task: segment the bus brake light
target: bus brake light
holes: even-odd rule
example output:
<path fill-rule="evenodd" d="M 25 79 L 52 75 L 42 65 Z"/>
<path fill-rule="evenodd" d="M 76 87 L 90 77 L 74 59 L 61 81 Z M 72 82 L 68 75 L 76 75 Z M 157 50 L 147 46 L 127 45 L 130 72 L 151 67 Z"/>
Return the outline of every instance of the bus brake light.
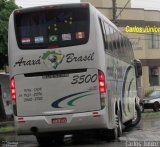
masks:
<path fill-rule="evenodd" d="M 100 71 L 98 72 L 99 84 L 99 89 L 100 93 L 105 93 L 106 92 L 106 88 L 105 79 L 104 75 L 102 71 Z"/>
<path fill-rule="evenodd" d="M 16 99 L 16 93 L 15 86 L 15 82 L 14 77 L 13 80 L 12 78 L 10 82 L 11 94 L 12 100 L 15 101 Z"/>

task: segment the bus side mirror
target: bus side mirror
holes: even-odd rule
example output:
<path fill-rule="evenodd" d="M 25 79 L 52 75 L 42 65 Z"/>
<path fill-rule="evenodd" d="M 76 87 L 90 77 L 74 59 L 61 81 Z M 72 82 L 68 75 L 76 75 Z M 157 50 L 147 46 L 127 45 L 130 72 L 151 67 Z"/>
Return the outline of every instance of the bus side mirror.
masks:
<path fill-rule="evenodd" d="M 142 76 L 142 64 L 140 60 L 135 59 L 134 62 L 135 70 L 137 79 L 138 78 L 141 76 Z"/>

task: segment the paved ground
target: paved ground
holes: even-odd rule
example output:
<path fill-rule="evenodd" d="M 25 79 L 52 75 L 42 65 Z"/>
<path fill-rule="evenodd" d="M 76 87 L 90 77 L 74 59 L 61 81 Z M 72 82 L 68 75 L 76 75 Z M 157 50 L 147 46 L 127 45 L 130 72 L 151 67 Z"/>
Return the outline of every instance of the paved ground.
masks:
<path fill-rule="evenodd" d="M 119 138 L 119 141 L 110 142 L 99 140 L 98 140 L 95 138 L 91 137 L 83 138 L 83 135 L 78 142 L 76 142 L 70 138 L 66 138 L 65 141 L 64 145 L 59 146 L 62 147 L 118 147 L 135 147 L 139 146 L 146 147 L 160 147 L 160 115 L 153 115 L 155 116 L 147 115 L 149 116 L 146 115 L 141 121 L 138 126 L 132 129 L 124 129 L 124 131 L 122 137 Z M 3 147 L 38 147 L 37 141 L 36 140 L 34 136 L 17 136 L 14 134 L 10 134 L 5 135 L 1 134 L 0 137 L 0 141 L 2 145 L 3 143 Z M 56 146 L 54 145 L 53 145 L 54 147 Z"/>

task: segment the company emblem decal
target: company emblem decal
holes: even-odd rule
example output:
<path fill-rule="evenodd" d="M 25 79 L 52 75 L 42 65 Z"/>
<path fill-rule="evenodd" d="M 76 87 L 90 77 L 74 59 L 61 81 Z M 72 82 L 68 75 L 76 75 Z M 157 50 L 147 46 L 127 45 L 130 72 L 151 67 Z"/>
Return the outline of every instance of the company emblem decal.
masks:
<path fill-rule="evenodd" d="M 55 70 L 58 66 L 59 65 L 62 63 L 64 56 L 61 52 L 62 51 L 56 52 L 58 51 L 47 51 L 45 54 L 44 52 L 42 58 L 44 62 L 44 63 L 50 67 L 53 67 Z"/>
<path fill-rule="evenodd" d="M 92 91 L 85 91 L 83 92 L 75 93 L 61 98 L 55 101 L 51 104 L 52 107 L 57 108 L 63 108 L 59 106 L 61 102 L 67 99 L 70 99 L 67 103 L 68 106 L 74 106 L 74 102 L 84 97 L 91 95 L 98 94 Z"/>

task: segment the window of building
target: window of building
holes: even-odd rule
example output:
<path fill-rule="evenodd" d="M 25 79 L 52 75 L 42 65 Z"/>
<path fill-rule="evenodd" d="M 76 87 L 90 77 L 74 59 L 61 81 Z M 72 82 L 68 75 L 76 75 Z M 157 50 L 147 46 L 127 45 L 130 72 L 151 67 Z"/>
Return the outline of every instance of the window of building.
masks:
<path fill-rule="evenodd" d="M 157 48 L 159 48 L 159 37 L 158 33 L 152 33 L 148 35 L 148 40 L 147 40 L 149 44 L 148 44 L 150 49 Z"/>
<path fill-rule="evenodd" d="M 149 67 L 149 77 L 150 85 L 153 86 L 159 86 L 159 70 L 157 66 L 152 66 L 154 67 Z"/>

